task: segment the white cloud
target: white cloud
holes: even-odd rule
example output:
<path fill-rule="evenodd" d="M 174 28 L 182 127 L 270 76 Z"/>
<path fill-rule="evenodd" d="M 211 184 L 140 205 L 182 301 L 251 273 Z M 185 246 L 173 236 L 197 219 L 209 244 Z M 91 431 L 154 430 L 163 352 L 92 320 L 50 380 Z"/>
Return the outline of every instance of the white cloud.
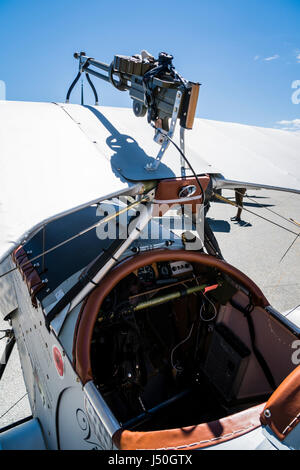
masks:
<path fill-rule="evenodd" d="M 257 55 L 254 57 L 254 61 L 257 61 L 260 57 L 261 56 Z"/>
<path fill-rule="evenodd" d="M 265 61 L 270 61 L 278 59 L 280 56 L 277 54 L 274 55 L 263 59 Z"/>
<path fill-rule="evenodd" d="M 297 63 L 300 63 L 300 52 L 296 57 Z"/>
<path fill-rule="evenodd" d="M 292 120 L 286 120 L 278 121 L 275 126 L 280 126 L 276 128 L 278 128 L 282 130 L 292 131 L 295 132 L 300 133 L 300 119 L 296 119 Z"/>

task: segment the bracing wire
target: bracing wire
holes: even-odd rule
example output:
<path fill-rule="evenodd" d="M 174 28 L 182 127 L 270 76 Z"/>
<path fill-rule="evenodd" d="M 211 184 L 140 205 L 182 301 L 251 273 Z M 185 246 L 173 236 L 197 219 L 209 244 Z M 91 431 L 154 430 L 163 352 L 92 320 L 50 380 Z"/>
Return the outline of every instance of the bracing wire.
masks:
<path fill-rule="evenodd" d="M 49 249 L 32 258 L 26 263 L 24 265 L 31 263 L 42 256 L 44 256 L 79 237 L 92 230 L 102 224 L 107 222 L 113 218 L 130 209 L 136 205 L 149 200 L 147 197 L 139 201 L 133 203 L 112 216 L 110 216 L 91 226 L 84 230 L 69 238 Z M 193 174 L 197 182 L 201 192 L 202 196 L 202 202 L 205 206 L 205 193 L 203 189 L 202 185 L 196 173 L 191 164 L 185 155 L 175 142 L 167 135 L 158 128 L 156 130 L 158 131 L 172 143 L 181 155 L 189 167 Z M 11 273 L 17 269 L 16 267 L 0 275 L 0 279 L 6 275 Z"/>
<path fill-rule="evenodd" d="M 262 219 L 286 231 L 293 234 L 298 236 L 299 234 L 275 222 L 263 216 L 244 207 L 239 205 L 235 202 L 231 201 L 228 199 L 222 196 L 217 193 L 214 193 L 214 196 L 218 199 L 229 204 L 246 211 L 257 217 Z"/>
<path fill-rule="evenodd" d="M 1 419 L 10 411 L 24 398 L 26 397 L 24 396 L 28 395 L 28 393 L 27 391 L 18 401 L 17 399 L 17 403 L 16 401 L 5 413 L 0 416 L 0 420 Z"/>
<path fill-rule="evenodd" d="M 289 247 L 281 258 L 280 261 L 281 262 L 290 250 L 297 240 L 299 238 L 300 234 L 300 232 L 295 238 Z"/>
<path fill-rule="evenodd" d="M 144 197 L 143 199 L 136 201 L 117 212 L 116 213 L 106 217 L 98 222 L 94 224 L 79 232 L 71 237 L 56 245 L 44 251 L 30 259 L 22 265 L 23 269 L 27 265 L 51 252 L 80 237 L 99 226 L 112 220 L 122 214 L 128 211 L 137 205 L 139 205 L 143 202 L 149 201 L 149 197 Z M 0 275 L 0 279 L 18 269 L 19 268 L 15 267 L 10 270 Z"/>
<path fill-rule="evenodd" d="M 265 206 L 257 202 L 257 201 L 246 194 L 244 195 L 238 191 L 236 189 L 235 192 L 241 196 L 245 197 L 256 204 L 258 206 L 270 212 L 288 222 L 296 226 L 298 225 L 299 226 L 293 219 L 289 218 L 288 218 Z"/>
<path fill-rule="evenodd" d="M 236 202 L 231 201 L 228 199 L 216 193 L 214 193 L 215 197 L 218 199 L 228 203 L 236 207 L 246 211 L 257 217 L 262 219 L 296 236 L 295 238 L 289 247 L 286 251 L 281 258 L 279 262 L 281 263 L 284 258 L 298 239 L 300 235 L 300 233 L 297 233 L 271 220 L 246 208 L 243 206 L 238 205 Z M 264 208 L 264 209 L 268 209 L 273 213 L 294 225 L 299 227 L 299 223 L 298 223 L 292 219 L 291 218 L 289 219 L 275 212 L 268 208 L 266 208 L 258 203 L 258 205 Z M 236 192 L 242 196 L 244 196 L 242 194 L 237 191 Z M 250 199 L 248 195 L 247 197 Z"/>

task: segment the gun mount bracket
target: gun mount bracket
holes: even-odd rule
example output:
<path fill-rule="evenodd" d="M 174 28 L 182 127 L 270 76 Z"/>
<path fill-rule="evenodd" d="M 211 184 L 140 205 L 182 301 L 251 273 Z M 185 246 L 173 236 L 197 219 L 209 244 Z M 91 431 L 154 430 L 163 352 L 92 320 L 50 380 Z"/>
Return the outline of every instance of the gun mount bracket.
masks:
<path fill-rule="evenodd" d="M 170 141 L 174 134 L 175 129 L 182 98 L 182 93 L 179 89 L 177 92 L 172 115 L 170 127 L 168 132 L 161 128 L 156 128 L 154 139 L 157 143 L 161 144 L 161 147 L 155 161 L 146 165 L 145 168 L 148 171 L 156 171 L 169 145 Z"/>

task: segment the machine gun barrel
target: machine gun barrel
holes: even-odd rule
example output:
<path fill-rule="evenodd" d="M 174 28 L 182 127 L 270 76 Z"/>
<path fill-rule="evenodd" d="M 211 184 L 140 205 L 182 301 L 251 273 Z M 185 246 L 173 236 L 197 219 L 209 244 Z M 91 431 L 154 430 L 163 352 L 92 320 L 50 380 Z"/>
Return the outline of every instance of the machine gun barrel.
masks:
<path fill-rule="evenodd" d="M 89 68 L 88 68 L 84 70 L 86 71 L 86 72 L 103 80 L 107 82 L 110 82 L 109 76 L 106 76 Z"/>
<path fill-rule="evenodd" d="M 110 65 L 107 64 L 103 62 L 97 61 L 91 58 L 87 58 L 88 60 L 89 65 L 92 65 L 103 70 L 107 72 L 109 71 Z"/>
<path fill-rule="evenodd" d="M 188 81 L 179 75 L 172 63 L 173 56 L 163 52 L 156 59 L 144 50 L 140 55 L 129 56 L 115 55 L 110 65 L 87 56 L 84 52 L 74 53 L 75 59 L 79 60 L 79 72 L 69 88 L 65 102 L 69 102 L 70 95 L 81 74 L 85 73 L 89 84 L 93 91 L 95 98 L 95 104 L 99 104 L 96 90 L 88 75 L 92 75 L 111 84 L 120 91 L 128 91 L 133 101 L 133 111 L 136 117 L 143 117 L 147 114 L 148 123 L 155 129 L 154 140 L 162 146 L 154 162 L 145 167 L 150 171 L 157 169 L 173 135 L 177 120 L 180 120 L 181 132 L 180 143 L 182 152 L 184 148 L 183 129 L 192 129 L 195 115 L 199 92 L 200 84 Z M 184 161 L 182 161 L 182 167 L 184 175 Z M 82 105 L 83 103 L 83 90 L 82 92 Z"/>
<path fill-rule="evenodd" d="M 187 129 L 192 129 L 200 85 L 183 79 L 175 70 L 172 61 L 173 57 L 161 52 L 157 61 L 151 55 L 144 59 L 138 56 L 133 56 L 129 57 L 120 55 L 116 55 L 110 65 L 87 56 L 84 52 L 74 53 L 74 57 L 79 61 L 79 74 L 84 72 L 110 83 L 120 91 L 129 91 L 130 95 L 133 100 L 133 108 L 134 114 L 138 117 L 143 117 L 148 110 L 148 121 L 155 123 L 155 127 L 160 127 L 166 131 L 169 131 L 169 125 L 168 121 L 174 117 L 174 108 L 176 101 L 178 91 L 181 92 L 180 106 L 177 105 L 176 118 L 180 119 L 180 125 Z M 101 73 L 94 69 L 99 69 L 107 74 Z"/>
<path fill-rule="evenodd" d="M 98 61 L 93 58 L 87 57 L 84 52 L 79 53 L 74 53 L 74 57 L 79 60 L 79 68 L 81 72 L 85 72 L 112 84 L 112 85 L 116 86 L 116 83 L 112 76 L 113 74 L 113 63 L 109 64 L 103 63 L 105 62 Z M 122 74 L 122 80 L 124 83 L 121 84 L 125 85 L 125 80 L 126 81 L 129 81 L 131 77 L 126 74 Z M 105 72 L 107 72 L 107 76 L 94 70 L 89 67 L 92 66 Z M 123 90 L 131 88 L 126 86 Z"/>

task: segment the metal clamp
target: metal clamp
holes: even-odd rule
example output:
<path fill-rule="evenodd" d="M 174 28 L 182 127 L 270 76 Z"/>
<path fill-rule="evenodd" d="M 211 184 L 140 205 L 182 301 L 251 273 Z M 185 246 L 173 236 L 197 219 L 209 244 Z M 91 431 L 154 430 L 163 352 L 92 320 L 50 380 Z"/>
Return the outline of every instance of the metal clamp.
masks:
<path fill-rule="evenodd" d="M 74 80 L 70 86 L 66 96 L 66 101 L 64 102 L 69 103 L 70 96 L 73 89 L 76 84 L 81 77 L 84 72 L 85 72 L 86 78 L 93 92 L 95 99 L 95 105 L 98 105 L 98 96 L 95 87 L 90 78 L 88 73 L 87 68 L 91 60 L 93 60 L 92 58 L 88 57 L 85 56 L 85 52 L 80 52 L 79 54 L 77 53 L 73 54 L 75 55 L 73 56 L 79 60 L 79 70 L 77 75 Z M 83 81 L 81 84 L 81 105 L 83 105 Z"/>
<path fill-rule="evenodd" d="M 182 92 L 178 89 L 176 96 L 171 121 L 170 128 L 168 133 L 164 130 L 160 128 L 156 129 L 156 132 L 154 138 L 155 141 L 161 144 L 161 147 L 155 161 L 146 165 L 145 168 L 148 171 L 155 171 L 158 167 L 161 162 L 163 156 L 169 145 L 170 140 L 173 136 L 175 129 L 179 111 L 182 97 Z"/>
<path fill-rule="evenodd" d="M 14 335 L 14 333 L 12 329 L 3 329 L 5 330 L 0 330 L 0 333 L 4 333 L 4 334 L 0 339 L 1 341 L 4 337 L 5 338 L 11 339 Z"/>
<path fill-rule="evenodd" d="M 183 155 L 185 155 L 185 128 L 181 126 L 180 129 L 180 149 Z M 189 169 L 185 160 L 181 155 L 180 159 L 181 163 L 181 171 L 182 177 L 185 177 L 186 175 L 186 170 L 188 170 Z"/>

